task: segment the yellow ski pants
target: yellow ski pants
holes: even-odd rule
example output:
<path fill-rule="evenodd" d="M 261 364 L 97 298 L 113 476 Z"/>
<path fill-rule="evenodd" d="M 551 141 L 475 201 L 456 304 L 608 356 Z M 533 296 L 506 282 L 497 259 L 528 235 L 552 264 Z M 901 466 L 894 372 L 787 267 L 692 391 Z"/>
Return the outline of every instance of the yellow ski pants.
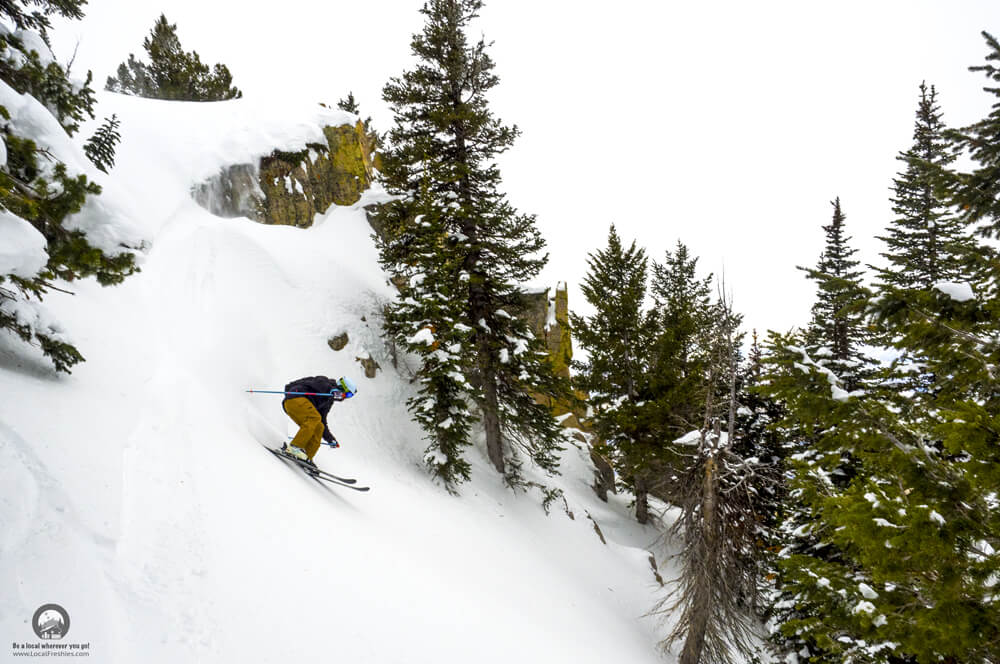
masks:
<path fill-rule="evenodd" d="M 283 407 L 286 413 L 300 428 L 298 432 L 290 444 L 304 450 L 311 460 L 319 450 L 325 428 L 321 415 L 309 400 L 303 396 L 284 401 Z"/>

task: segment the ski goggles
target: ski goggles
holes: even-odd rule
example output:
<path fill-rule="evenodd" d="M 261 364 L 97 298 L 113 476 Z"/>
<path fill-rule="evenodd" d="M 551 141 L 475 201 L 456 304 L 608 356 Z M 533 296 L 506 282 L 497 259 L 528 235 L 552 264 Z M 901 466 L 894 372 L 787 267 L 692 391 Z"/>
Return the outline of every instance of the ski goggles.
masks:
<path fill-rule="evenodd" d="M 357 387 L 351 379 L 342 376 L 338 381 L 339 386 L 344 393 L 345 398 L 352 398 L 357 391 Z"/>

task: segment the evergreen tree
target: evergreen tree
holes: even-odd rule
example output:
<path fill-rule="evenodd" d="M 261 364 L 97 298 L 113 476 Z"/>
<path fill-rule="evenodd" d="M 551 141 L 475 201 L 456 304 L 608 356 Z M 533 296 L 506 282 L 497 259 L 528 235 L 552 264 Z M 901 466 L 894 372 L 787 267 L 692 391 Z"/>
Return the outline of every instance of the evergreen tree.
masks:
<path fill-rule="evenodd" d="M 359 106 L 352 92 L 349 92 L 348 98 L 338 100 L 338 108 L 347 112 L 357 115 L 360 113 Z"/>
<path fill-rule="evenodd" d="M 31 300 L 41 300 L 51 287 L 53 279 L 71 280 L 94 275 L 103 286 L 118 283 L 136 270 L 133 254 L 124 246 L 116 253 L 108 253 L 90 244 L 85 232 L 65 227 L 69 216 L 81 210 L 87 196 L 100 194 L 101 188 L 81 174 L 74 174 L 48 150 L 36 143 L 27 126 L 15 120 L 4 106 L 0 106 L 0 123 L 6 154 L 5 162 L 0 167 L 0 209 L 33 227 L 45 239 L 48 261 L 38 274 L 0 274 L 0 327 L 11 331 L 27 342 L 39 345 L 58 371 L 67 371 L 84 357 L 65 337 L 60 326 L 37 309 Z M 85 116 L 93 117 L 93 91 L 89 86 L 90 74 L 84 83 L 71 81 L 65 69 L 55 62 L 38 33 L 26 32 L 19 36 L 9 33 L 0 38 L 0 78 L 17 92 L 35 99 L 51 112 L 68 135 L 75 133 Z M 48 15 L 54 13 L 71 18 L 81 18 L 83 1 L 61 0 L 57 2 L 0 2 L 0 15 L 27 30 L 43 30 L 49 26 Z M 41 6 L 41 11 L 27 9 L 29 5 Z"/>
<path fill-rule="evenodd" d="M 680 240 L 674 252 L 666 251 L 663 264 L 654 262 L 651 289 L 653 305 L 649 315 L 649 324 L 654 330 L 650 353 L 647 389 L 643 396 L 646 406 L 643 410 L 644 425 L 651 431 L 649 446 L 633 465 L 627 478 L 636 493 L 637 518 L 644 523 L 649 492 L 671 501 L 680 477 L 675 471 L 684 465 L 677 455 L 679 449 L 673 442 L 683 435 L 701 427 L 711 360 L 709 348 L 713 338 L 711 290 L 712 276 L 697 277 L 697 260 Z"/>
<path fill-rule="evenodd" d="M 118 129 L 120 122 L 114 114 L 109 118 L 105 118 L 104 122 L 84 146 L 84 150 L 92 162 L 100 170 L 107 173 L 109 168 L 113 168 L 114 164 L 116 146 L 121 139 Z"/>
<path fill-rule="evenodd" d="M 582 283 L 583 295 L 596 312 L 589 316 L 571 315 L 571 324 L 575 340 L 587 354 L 587 361 L 574 363 L 576 386 L 588 395 L 588 403 L 593 412 L 592 422 L 599 439 L 607 444 L 610 457 L 620 475 L 631 477 L 651 445 L 649 427 L 644 428 L 643 412 L 647 393 L 648 359 L 653 333 L 644 305 L 647 285 L 648 261 L 644 251 L 633 242 L 626 250 L 612 224 L 606 248 L 588 255 L 588 272 Z"/>
<path fill-rule="evenodd" d="M 754 331 L 747 361 L 740 366 L 737 378 L 737 389 L 736 436 L 733 442 L 733 452 L 745 459 L 756 459 L 769 470 L 773 482 L 762 489 L 755 497 L 755 511 L 769 529 L 773 529 L 781 518 L 784 499 L 784 488 L 778 480 L 782 474 L 786 452 L 776 426 L 784 418 L 784 411 L 779 403 L 765 394 L 764 358 L 756 330 Z"/>
<path fill-rule="evenodd" d="M 51 25 L 49 18 L 52 14 L 57 14 L 67 18 L 80 19 L 84 16 L 82 6 L 86 4 L 86 0 L 0 0 L 0 14 L 12 22 L 20 30 L 30 30 L 35 31 L 45 38 Z"/>
<path fill-rule="evenodd" d="M 789 338 L 776 338 L 767 389 L 786 406 L 789 426 L 798 430 L 811 445 L 794 457 L 793 495 L 802 514 L 780 562 L 784 597 L 776 627 L 793 651 L 816 662 L 997 661 L 1000 656 L 1000 609 L 994 592 L 1000 568 L 995 551 L 1000 540 L 1000 395 L 996 367 L 1000 361 L 998 284 L 995 270 L 984 272 L 968 292 L 927 288 L 927 283 L 881 284 L 878 299 L 870 298 L 868 323 L 903 357 L 919 358 L 924 383 L 910 390 L 906 364 L 894 364 L 868 379 L 864 392 L 849 394 L 827 365 Z M 977 166 L 971 173 L 952 173 L 942 180 L 966 223 L 983 223 L 983 234 L 995 233 L 998 205 L 995 132 L 999 116 L 996 107 L 987 119 L 949 135 L 968 151 Z M 983 70 L 996 81 L 1000 75 L 990 62 L 1000 59 L 1000 45 L 986 34 L 991 51 Z M 969 249 L 986 266 L 993 260 L 993 250 L 980 244 Z M 846 456 L 854 460 L 857 472 L 838 475 Z"/>
<path fill-rule="evenodd" d="M 242 97 L 242 92 L 232 85 L 232 76 L 225 64 L 217 64 L 212 67 L 201 62 L 197 51 L 185 52 L 179 41 L 176 24 L 170 24 L 162 13 L 143 44 L 149 59 L 148 64 L 136 59 L 134 54 L 129 54 L 128 61 L 119 65 L 116 76 L 107 78 L 106 89 L 110 91 L 156 99 L 191 101 L 220 101 Z"/>
<path fill-rule="evenodd" d="M 776 579 L 770 619 L 776 628 L 771 640 L 780 653 L 808 653 L 817 660 L 829 655 L 823 639 L 814 634 L 791 630 L 786 626 L 822 621 L 827 607 L 804 598 L 797 583 L 799 571 L 785 563 L 806 555 L 818 565 L 841 559 L 840 551 L 816 535 L 822 526 L 808 499 L 814 493 L 841 490 L 859 473 L 859 459 L 845 445 L 823 454 L 819 452 L 825 428 L 804 421 L 791 405 L 802 401 L 786 399 L 788 392 L 803 389 L 802 377 L 784 372 L 789 361 L 794 366 L 816 368 L 807 380 L 812 394 L 800 396 L 825 404 L 832 398 L 844 399 L 857 394 L 864 381 L 872 378 L 872 363 L 861 351 L 860 345 L 869 337 L 864 307 L 869 298 L 860 280 L 861 274 L 844 227 L 844 218 L 838 198 L 832 203 L 834 210 L 832 224 L 823 227 L 827 238 L 825 247 L 815 270 L 802 269 L 819 285 L 810 324 L 804 332 L 788 335 L 774 335 L 769 341 L 771 348 L 765 361 L 766 375 L 759 391 L 777 405 L 783 416 L 773 428 L 782 441 L 779 447 L 788 480 L 779 490 L 786 496 L 775 531 L 783 550 L 771 573 Z M 821 458 L 825 465 L 821 472 L 813 472 L 814 465 Z M 797 366 L 789 357 L 796 353 L 802 354 Z"/>
<path fill-rule="evenodd" d="M 815 355 L 828 358 L 827 367 L 843 380 L 848 391 L 859 388 L 867 368 L 871 363 L 862 353 L 861 346 L 868 338 L 863 320 L 864 310 L 863 287 L 861 281 L 862 271 L 858 270 L 859 262 L 852 257 L 858 252 L 848 244 L 851 238 L 846 235 L 845 220 L 838 197 L 832 204 L 834 208 L 831 224 L 822 227 L 826 235 L 826 244 L 815 269 L 800 268 L 818 284 L 817 298 L 812 308 L 812 318 L 805 339 Z"/>
<path fill-rule="evenodd" d="M 518 214 L 499 191 L 500 173 L 494 159 L 511 146 L 519 130 L 502 124 L 489 110 L 486 95 L 498 82 L 485 40 L 470 46 L 465 33 L 483 4 L 480 0 L 431 0 L 420 10 L 426 19 L 423 31 L 410 44 L 419 64 L 385 86 L 382 96 L 396 115 L 382 169 L 389 189 L 403 199 L 382 209 L 387 238 L 381 241 L 382 265 L 407 280 L 389 314 L 389 331 L 420 359 L 421 394 L 409 405 L 429 435 L 428 464 L 449 486 L 468 477 L 464 460 L 457 456 L 468 440 L 470 417 L 465 402 L 470 399 L 478 408 L 485 431 L 489 462 L 512 483 L 518 482 L 519 448 L 546 469 L 553 470 L 561 431 L 545 406 L 532 397 L 560 399 L 569 393 L 565 383 L 555 377 L 541 351 L 541 343 L 518 314 L 526 305 L 520 284 L 536 276 L 548 259 L 533 216 Z"/>
<path fill-rule="evenodd" d="M 674 252 L 667 251 L 663 264 L 654 262 L 651 289 L 653 300 L 651 322 L 656 328 L 656 338 L 652 353 L 654 378 L 651 387 L 661 415 L 659 425 L 661 438 L 672 441 L 682 434 L 698 428 L 704 402 L 704 380 L 707 373 L 710 356 L 707 345 L 711 338 L 713 309 L 711 298 L 712 274 L 701 278 L 697 276 L 697 257 L 691 255 L 689 249 L 679 240 Z"/>
<path fill-rule="evenodd" d="M 339 109 L 352 113 L 360 117 L 360 107 L 353 94 L 353 92 L 349 92 L 348 97 L 343 99 L 339 100 L 337 105 Z M 370 116 L 363 119 L 363 127 L 370 140 L 372 145 L 376 145 L 380 141 L 378 134 L 371 129 L 372 118 Z"/>
<path fill-rule="evenodd" d="M 921 356 L 935 380 L 929 396 L 915 402 L 890 371 L 868 382 L 865 392 L 848 395 L 831 371 L 805 349 L 779 337 L 775 345 L 770 389 L 785 405 L 792 425 L 800 429 L 811 444 L 793 457 L 792 498 L 797 501 L 798 527 L 790 529 L 780 564 L 784 597 L 777 621 L 785 645 L 817 662 L 992 661 L 999 655 L 1000 613 L 992 588 L 1000 568 L 992 549 L 1000 539 L 997 496 L 1000 489 L 997 383 L 991 366 L 1000 358 L 996 345 L 967 331 L 987 302 L 949 302 L 942 297 L 937 311 L 919 311 L 886 298 L 875 306 L 872 323 L 885 330 L 899 351 Z M 843 458 L 852 458 L 857 472 L 843 474 Z"/>
<path fill-rule="evenodd" d="M 965 153 L 975 162 L 976 167 L 969 173 L 952 173 L 945 185 L 951 196 L 951 202 L 960 208 L 964 222 L 983 224 L 979 231 L 986 237 L 1000 237 L 1000 141 L 995 140 L 1000 133 L 1000 103 L 993 103 L 991 111 L 987 117 L 967 127 L 946 132 L 957 149 Z M 985 30 L 982 34 L 989 48 L 985 64 L 969 67 L 970 71 L 984 73 L 994 84 L 983 89 L 1000 102 L 1000 42 Z"/>
<path fill-rule="evenodd" d="M 887 251 L 881 254 L 888 262 L 888 267 L 878 270 L 878 282 L 886 287 L 929 290 L 938 281 L 967 281 L 964 264 L 971 245 L 965 223 L 950 211 L 948 203 L 936 192 L 938 177 L 955 159 L 944 136 L 945 129 L 934 86 L 927 88 L 926 83 L 921 83 L 912 147 L 896 158 L 905 164 L 905 170 L 894 179 L 893 211 L 896 215 L 885 236 L 879 238 L 887 244 Z"/>

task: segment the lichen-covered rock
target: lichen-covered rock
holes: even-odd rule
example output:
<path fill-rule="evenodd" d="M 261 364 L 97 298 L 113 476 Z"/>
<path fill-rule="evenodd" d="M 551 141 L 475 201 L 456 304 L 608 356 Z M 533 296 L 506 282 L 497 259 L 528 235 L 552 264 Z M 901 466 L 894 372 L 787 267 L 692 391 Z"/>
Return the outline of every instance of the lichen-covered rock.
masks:
<path fill-rule="evenodd" d="M 346 347 L 349 340 L 348 332 L 344 332 L 344 333 L 334 336 L 328 339 L 328 344 L 331 349 L 335 351 L 339 351 Z"/>
<path fill-rule="evenodd" d="M 549 291 L 527 293 L 529 305 L 527 314 L 535 334 L 545 341 L 552 366 L 555 373 L 564 378 L 570 378 L 570 366 L 572 359 L 572 344 L 568 316 L 568 289 L 565 282 L 560 282 L 556 287 L 553 297 L 549 297 Z"/>
<path fill-rule="evenodd" d="M 356 203 L 372 181 L 375 165 L 373 154 L 375 147 L 374 136 L 366 132 L 363 123 L 359 121 L 356 125 L 329 126 L 322 129 L 327 143 L 312 143 L 297 151 L 289 152 L 276 150 L 253 165 L 235 165 L 223 170 L 218 176 L 194 188 L 193 195 L 202 206 L 221 216 L 245 216 L 263 223 L 307 227 L 312 224 L 316 214 L 322 214 L 333 204 L 346 206 Z"/>
<path fill-rule="evenodd" d="M 265 197 L 259 183 L 259 168 L 245 163 L 228 167 L 217 177 L 194 188 L 192 193 L 197 203 L 215 215 L 227 218 L 240 217 L 244 216 L 256 220 L 260 220 L 261 214 L 260 203 Z"/>
<path fill-rule="evenodd" d="M 590 449 L 590 456 L 591 460 L 594 465 L 594 483 L 592 487 L 596 494 L 602 501 L 607 502 L 607 492 L 616 493 L 614 470 L 609 460 L 592 447 Z"/>
<path fill-rule="evenodd" d="M 365 372 L 365 376 L 370 379 L 376 378 L 377 370 L 381 369 L 380 365 L 366 352 L 361 356 L 356 358 L 356 359 L 361 365 Z"/>

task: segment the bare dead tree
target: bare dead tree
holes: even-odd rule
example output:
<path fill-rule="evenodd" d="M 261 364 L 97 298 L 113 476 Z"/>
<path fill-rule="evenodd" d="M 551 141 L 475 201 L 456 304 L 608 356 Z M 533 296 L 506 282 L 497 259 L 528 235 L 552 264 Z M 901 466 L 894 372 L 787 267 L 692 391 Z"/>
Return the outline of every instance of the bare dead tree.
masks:
<path fill-rule="evenodd" d="M 757 514 L 757 493 L 773 483 L 773 473 L 755 459 L 743 459 L 731 450 L 736 431 L 738 357 L 736 335 L 737 317 L 733 314 L 728 296 L 722 291 L 711 341 L 714 361 L 710 363 L 704 417 L 696 451 L 687 456 L 688 463 L 674 481 L 681 514 L 668 533 L 684 543 L 676 557 L 681 563 L 682 574 L 672 582 L 668 593 L 651 612 L 665 618 L 679 613 L 675 627 L 661 645 L 665 650 L 684 640 L 678 664 L 726 664 L 732 662 L 734 653 L 752 654 L 756 607 L 762 590 L 761 573 L 764 552 L 762 532 L 763 515 Z"/>

